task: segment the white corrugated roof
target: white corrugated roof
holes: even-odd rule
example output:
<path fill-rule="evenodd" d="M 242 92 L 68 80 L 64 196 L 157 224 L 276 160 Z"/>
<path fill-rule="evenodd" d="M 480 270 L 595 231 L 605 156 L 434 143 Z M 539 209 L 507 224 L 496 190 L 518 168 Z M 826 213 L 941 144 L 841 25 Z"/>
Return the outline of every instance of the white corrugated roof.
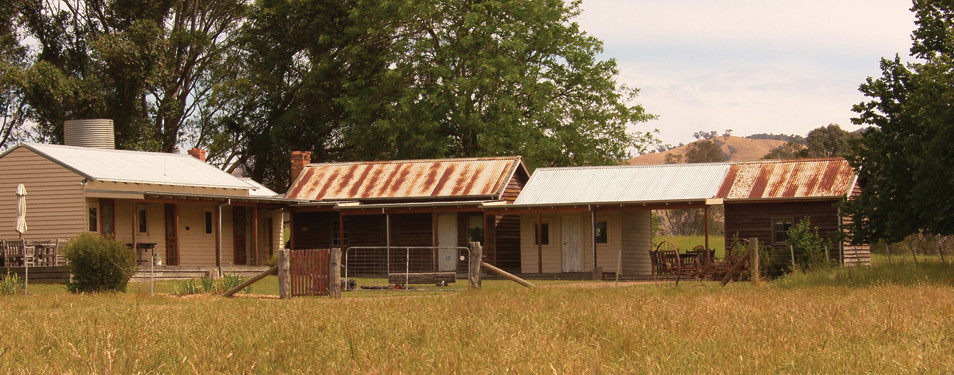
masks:
<path fill-rule="evenodd" d="M 250 178 L 244 177 L 240 177 L 241 180 L 255 187 L 249 192 L 249 196 L 258 197 L 276 197 L 281 195 Z"/>
<path fill-rule="evenodd" d="M 677 164 L 642 166 L 566 167 L 568 168 L 541 168 L 536 170 L 514 203 L 516 205 L 543 205 L 652 202 L 671 201 L 702 200 L 715 197 L 729 168 L 730 163 L 712 163 L 708 164 Z"/>
<path fill-rule="evenodd" d="M 215 167 L 188 155 L 151 152 L 99 149 L 59 145 L 26 143 L 21 145 L 50 159 L 92 180 L 102 181 L 219 188 L 254 189 L 255 187 Z"/>

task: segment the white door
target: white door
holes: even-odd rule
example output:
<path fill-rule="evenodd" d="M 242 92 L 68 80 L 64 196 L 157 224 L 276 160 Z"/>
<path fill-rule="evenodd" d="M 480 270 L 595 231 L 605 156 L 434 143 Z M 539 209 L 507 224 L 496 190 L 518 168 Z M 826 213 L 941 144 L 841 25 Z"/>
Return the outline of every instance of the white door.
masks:
<path fill-rule="evenodd" d="M 583 272 L 582 257 L 582 246 L 580 228 L 580 222 L 579 217 L 571 216 L 566 216 L 562 218 L 562 256 L 563 272 Z"/>
<path fill-rule="evenodd" d="M 457 213 L 440 213 L 437 221 L 438 229 L 438 254 L 439 260 L 438 265 L 439 271 L 456 271 L 458 251 L 456 250 L 458 238 Z"/>

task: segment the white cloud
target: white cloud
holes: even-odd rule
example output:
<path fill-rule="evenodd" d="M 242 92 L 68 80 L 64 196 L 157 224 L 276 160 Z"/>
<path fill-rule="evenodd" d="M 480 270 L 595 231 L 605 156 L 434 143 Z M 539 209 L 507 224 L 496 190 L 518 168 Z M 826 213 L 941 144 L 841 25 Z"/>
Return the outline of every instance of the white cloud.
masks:
<path fill-rule="evenodd" d="M 882 56 L 905 55 L 910 44 L 910 33 L 914 26 L 909 1 L 885 1 L 705 1 L 696 0 L 654 1 L 583 0 L 583 16 L 577 19 L 583 29 L 605 42 L 606 57 L 616 58 L 620 66 L 620 79 L 624 84 L 642 89 L 640 101 L 649 112 L 660 115 L 660 119 L 649 124 L 649 128 L 660 128 L 663 140 L 670 143 L 689 142 L 694 131 L 732 129 L 739 135 L 763 132 L 804 134 L 816 127 L 835 122 L 850 130 L 851 106 L 864 98 L 856 90 L 866 77 L 879 75 L 878 62 Z"/>

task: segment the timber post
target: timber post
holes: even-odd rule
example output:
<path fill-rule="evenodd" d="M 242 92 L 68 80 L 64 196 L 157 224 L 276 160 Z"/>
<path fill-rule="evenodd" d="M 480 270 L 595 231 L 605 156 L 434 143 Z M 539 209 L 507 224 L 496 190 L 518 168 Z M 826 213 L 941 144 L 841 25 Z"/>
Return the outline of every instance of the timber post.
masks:
<path fill-rule="evenodd" d="M 481 282 L 480 271 L 482 256 L 482 245 L 478 242 L 470 242 L 468 247 L 469 255 L 469 264 L 468 273 L 469 285 L 471 289 L 481 289 Z"/>
<path fill-rule="evenodd" d="M 279 293 L 281 299 L 287 299 L 291 297 L 290 290 L 290 249 L 280 249 L 279 252 L 278 274 L 279 280 Z"/>
<path fill-rule="evenodd" d="M 749 239 L 749 254 L 750 258 L 749 263 L 750 278 L 754 283 L 758 283 L 760 280 L 760 266 L 759 249 L 759 245 L 758 238 L 753 237 Z"/>
<path fill-rule="evenodd" d="M 333 248 L 330 250 L 329 271 L 329 296 L 332 298 L 341 298 L 342 287 L 341 282 L 341 248 Z"/>

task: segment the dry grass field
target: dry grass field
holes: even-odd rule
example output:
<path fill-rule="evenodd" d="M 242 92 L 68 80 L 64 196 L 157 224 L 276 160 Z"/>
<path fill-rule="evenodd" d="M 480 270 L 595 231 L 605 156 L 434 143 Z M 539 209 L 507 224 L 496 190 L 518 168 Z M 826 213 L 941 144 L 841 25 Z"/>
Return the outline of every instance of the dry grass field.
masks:
<path fill-rule="evenodd" d="M 482 291 L 440 292 L 382 292 L 373 296 L 347 293 L 341 301 L 322 298 L 273 299 L 245 297 L 229 299 L 207 295 L 150 296 L 141 283 L 124 294 L 69 295 L 58 287 L 34 285 L 32 295 L 0 296 L 0 373 L 470 373 L 857 373 L 954 372 L 954 292 L 951 265 L 901 263 L 854 270 L 836 269 L 759 284 L 735 283 L 725 288 L 696 282 L 597 288 L 560 288 L 561 282 L 548 282 L 548 287 L 529 290 L 504 281 L 487 280 Z M 272 294 L 267 283 L 252 293 Z M 160 292 L 172 289 L 170 283 L 160 283 Z"/>

